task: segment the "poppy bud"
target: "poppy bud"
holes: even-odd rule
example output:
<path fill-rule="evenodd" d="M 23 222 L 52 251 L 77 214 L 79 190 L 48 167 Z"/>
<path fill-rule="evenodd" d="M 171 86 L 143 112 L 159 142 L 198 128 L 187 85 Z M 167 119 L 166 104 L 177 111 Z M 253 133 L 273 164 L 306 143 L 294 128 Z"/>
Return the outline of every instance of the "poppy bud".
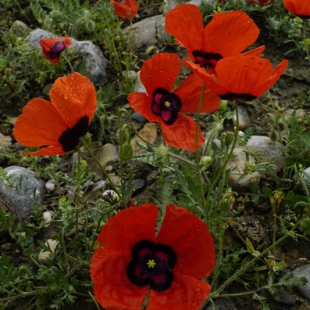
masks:
<path fill-rule="evenodd" d="M 133 156 L 133 149 L 130 143 L 127 142 L 123 144 L 122 145 L 120 149 L 120 156 L 121 160 L 125 161 L 130 160 Z"/>
<path fill-rule="evenodd" d="M 228 146 L 233 142 L 234 138 L 234 133 L 232 132 L 227 132 L 224 140 L 224 144 L 227 146 Z"/>
<path fill-rule="evenodd" d="M 162 144 L 157 148 L 157 154 L 158 156 L 163 158 L 167 156 L 169 151 L 168 152 L 168 148 Z"/>
<path fill-rule="evenodd" d="M 210 165 L 212 161 L 212 157 L 210 156 L 204 156 L 202 157 L 200 162 L 202 166 L 208 166 Z"/>
<path fill-rule="evenodd" d="M 129 139 L 129 134 L 127 130 L 126 131 L 126 126 L 124 126 L 120 129 L 119 134 L 119 143 L 122 145 L 128 143 Z"/>

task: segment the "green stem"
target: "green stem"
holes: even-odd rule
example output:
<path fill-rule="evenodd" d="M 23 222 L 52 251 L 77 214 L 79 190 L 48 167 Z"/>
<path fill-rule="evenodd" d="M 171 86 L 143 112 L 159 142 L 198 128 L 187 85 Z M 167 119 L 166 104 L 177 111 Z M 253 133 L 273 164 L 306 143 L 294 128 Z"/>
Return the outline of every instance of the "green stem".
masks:
<path fill-rule="evenodd" d="M 121 197 L 120 194 L 119 190 L 118 190 L 108 174 L 105 169 L 94 154 L 91 150 L 86 142 L 83 138 L 80 138 L 80 139 L 87 150 L 91 156 L 95 161 L 98 165 L 102 171 L 106 179 L 108 180 L 110 185 L 113 189 L 118 195 L 120 197 Z"/>
<path fill-rule="evenodd" d="M 4 298 L 0 298 L 0 302 L 4 302 L 17 299 L 20 298 L 22 298 L 33 295 L 40 295 L 45 292 L 48 288 L 49 287 L 45 287 L 45 288 L 38 290 L 36 290 L 28 292 L 22 292 L 22 294 L 9 297 Z"/>
<path fill-rule="evenodd" d="M 69 66 L 72 73 L 75 72 L 75 71 L 71 63 L 65 55 L 66 54 L 62 54 L 61 57 L 63 57 L 65 59 Z"/>
<path fill-rule="evenodd" d="M 200 127 L 199 126 L 201 109 L 203 101 L 205 89 L 206 89 L 206 84 L 204 83 L 202 87 L 201 94 L 199 100 L 197 112 L 196 117 L 196 162 L 197 172 L 199 172 L 200 155 L 199 150 L 199 131 Z"/>
<path fill-rule="evenodd" d="M 239 123 L 238 103 L 237 101 L 236 103 L 236 123 L 234 135 L 234 139 L 229 152 L 224 163 L 220 169 L 218 173 L 212 183 L 209 188 L 208 193 L 206 200 L 206 201 L 210 201 L 210 197 L 212 194 L 213 190 L 215 187 L 220 178 L 223 174 L 226 168 L 228 162 L 232 156 L 234 150 L 238 139 Z"/>

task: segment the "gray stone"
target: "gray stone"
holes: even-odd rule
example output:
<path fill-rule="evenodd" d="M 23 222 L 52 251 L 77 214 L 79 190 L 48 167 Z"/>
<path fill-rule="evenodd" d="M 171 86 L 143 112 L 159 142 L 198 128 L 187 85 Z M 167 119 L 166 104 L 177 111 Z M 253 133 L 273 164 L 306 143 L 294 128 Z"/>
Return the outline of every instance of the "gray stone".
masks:
<path fill-rule="evenodd" d="M 247 111 L 243 106 L 239 106 L 238 109 L 239 124 L 238 128 L 239 130 L 243 130 L 247 128 L 251 125 L 251 121 Z M 236 126 L 237 120 L 236 110 L 234 110 L 233 115 L 233 125 Z"/>
<path fill-rule="evenodd" d="M 72 43 L 68 48 L 74 48 L 79 56 L 81 57 L 81 63 L 85 61 L 86 72 L 85 74 L 92 82 L 96 83 L 100 83 L 106 80 L 107 76 L 106 69 L 108 61 L 104 56 L 100 48 L 89 41 L 78 41 L 71 37 Z M 42 38 L 55 38 L 59 37 L 50 32 L 37 28 L 29 33 L 25 40 L 31 47 L 36 48 L 40 48 L 39 41 Z"/>
<path fill-rule="evenodd" d="M 117 162 L 119 158 L 118 154 L 117 147 L 110 143 L 108 143 L 104 145 L 95 152 L 95 155 L 103 167 L 110 165 L 111 165 Z"/>
<path fill-rule="evenodd" d="M 260 182 L 261 176 L 257 171 L 250 173 L 246 173 L 247 157 L 245 151 L 247 150 L 244 146 L 239 146 L 234 149 L 232 158 L 227 163 L 226 169 L 230 169 L 229 177 L 228 180 L 229 184 L 233 189 L 238 190 L 243 190 L 248 189 L 253 182 L 258 183 Z M 253 157 L 249 156 L 247 161 L 251 164 L 256 162 Z"/>
<path fill-rule="evenodd" d="M 150 17 L 146 18 L 132 25 L 127 27 L 123 30 L 124 34 L 128 36 L 127 40 L 127 44 L 129 45 L 131 49 L 136 50 L 142 47 L 148 48 L 154 45 L 158 39 L 158 37 L 169 37 L 164 30 L 165 19 L 163 15 L 157 15 Z"/>
<path fill-rule="evenodd" d="M 22 219 L 31 214 L 33 207 L 35 203 L 42 204 L 43 202 L 45 187 L 45 183 L 43 180 L 36 177 L 34 172 L 25 168 L 17 166 L 11 166 L 4 169 L 6 172 L 8 177 L 10 177 L 10 182 L 16 187 L 17 191 L 13 188 L 9 186 L 7 181 L 3 180 L 0 181 L 0 200 L 18 219 Z"/>
<path fill-rule="evenodd" d="M 93 192 L 100 191 L 98 190 L 105 189 L 107 184 L 106 181 L 102 180 L 101 180 L 97 182 L 93 185 L 93 186 L 91 190 Z"/>
<path fill-rule="evenodd" d="M 271 170 L 275 173 L 277 172 L 284 167 L 285 161 L 284 156 L 281 150 L 281 145 L 277 142 L 273 142 L 269 137 L 265 136 L 252 136 L 247 142 L 246 146 L 247 146 L 249 150 L 255 154 L 258 158 L 264 162 L 269 162 L 273 164 L 274 164 L 274 169 Z M 261 173 L 264 174 L 264 172 Z"/>
<path fill-rule="evenodd" d="M 309 282 L 304 285 L 296 287 L 296 288 L 302 296 L 308 300 L 310 300 L 310 265 L 304 265 L 300 267 L 299 267 L 292 271 L 291 276 L 294 278 L 296 278 L 305 277 L 307 280 Z"/>
<path fill-rule="evenodd" d="M 135 112 L 131 117 L 131 119 L 137 122 L 142 124 L 146 123 L 147 120 L 146 119 L 144 116 L 137 112 Z"/>

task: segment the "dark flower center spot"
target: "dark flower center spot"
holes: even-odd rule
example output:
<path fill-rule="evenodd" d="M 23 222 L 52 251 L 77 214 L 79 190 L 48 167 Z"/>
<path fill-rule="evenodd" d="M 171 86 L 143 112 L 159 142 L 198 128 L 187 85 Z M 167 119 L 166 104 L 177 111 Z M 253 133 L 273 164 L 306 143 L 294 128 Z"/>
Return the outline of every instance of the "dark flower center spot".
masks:
<path fill-rule="evenodd" d="M 176 95 L 162 88 L 157 88 L 153 93 L 153 98 L 151 108 L 152 112 L 156 115 L 161 117 L 161 118 L 166 124 L 170 125 L 172 124 L 176 121 L 177 117 L 177 113 L 181 110 L 182 104 L 180 98 Z"/>
<path fill-rule="evenodd" d="M 257 97 L 251 94 L 243 93 L 228 93 L 224 94 L 219 94 L 218 96 L 222 99 L 230 101 L 251 101 L 257 98 Z"/>
<path fill-rule="evenodd" d="M 195 64 L 196 64 L 203 68 L 215 68 L 216 65 L 219 60 L 223 58 L 222 55 L 215 53 L 210 53 L 204 52 L 200 50 L 196 50 L 192 52 L 192 54 L 195 59 Z"/>
<path fill-rule="evenodd" d="M 88 129 L 88 124 L 89 120 L 88 116 L 83 116 L 83 117 L 79 119 L 77 123 L 71 128 L 69 128 L 62 133 L 58 140 L 62 146 L 63 150 L 66 152 L 70 151 L 75 149 L 79 142 L 79 138 L 83 136 L 87 133 Z"/>
<path fill-rule="evenodd" d="M 131 282 L 139 286 L 149 285 L 151 289 L 158 291 L 163 291 L 169 288 L 173 280 L 173 274 L 172 270 L 176 262 L 176 254 L 171 247 L 163 244 L 156 244 L 151 241 L 143 240 L 133 246 L 132 251 L 132 259 L 126 268 L 127 276 Z"/>
<path fill-rule="evenodd" d="M 49 52 L 49 55 L 51 59 L 54 59 L 59 57 L 62 51 L 63 52 L 65 49 L 65 45 L 63 41 L 60 41 L 54 44 L 54 45 Z"/>

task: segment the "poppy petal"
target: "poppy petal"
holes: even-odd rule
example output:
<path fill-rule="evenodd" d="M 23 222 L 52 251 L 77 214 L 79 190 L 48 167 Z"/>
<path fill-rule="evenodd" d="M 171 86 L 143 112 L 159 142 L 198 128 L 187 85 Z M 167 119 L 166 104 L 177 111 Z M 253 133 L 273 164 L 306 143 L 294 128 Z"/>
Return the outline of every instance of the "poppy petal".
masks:
<path fill-rule="evenodd" d="M 50 146 L 55 147 L 53 154 L 64 154 L 64 152 L 58 140 L 62 133 L 67 129 L 67 125 L 61 114 L 58 111 L 50 102 L 39 98 L 35 98 L 30 101 L 27 104 L 23 109 L 22 114 L 17 119 L 13 132 L 15 139 L 21 144 L 25 146 L 32 147 Z"/>
<path fill-rule="evenodd" d="M 286 9 L 292 13 L 296 15 L 301 17 L 308 18 L 310 17 L 310 8 L 309 1 L 303 0 L 284 0 L 283 4 Z"/>
<path fill-rule="evenodd" d="M 227 93 L 226 92 L 226 90 L 220 82 L 216 79 L 214 74 L 210 74 L 203 68 L 185 59 L 184 64 L 188 67 L 203 80 L 209 90 L 210 88 L 214 93 L 218 95 Z"/>
<path fill-rule="evenodd" d="M 196 74 L 192 74 L 184 80 L 178 87 L 174 92 L 174 93 L 180 97 L 182 104 L 181 112 L 197 113 L 198 106 L 202 90 L 202 87 L 204 83 L 200 77 Z M 204 92 L 204 96 L 203 101 L 201 108 L 201 112 L 209 113 L 216 111 L 219 107 L 220 103 L 220 99 L 217 95 L 210 91 L 207 87 Z"/>
<path fill-rule="evenodd" d="M 172 247 L 177 255 L 176 265 L 173 270 L 176 273 L 187 275 L 202 279 L 211 274 L 215 264 L 215 252 L 213 238 L 208 229 L 207 225 L 196 216 L 186 209 L 182 207 L 178 207 L 173 205 L 168 205 L 166 208 L 166 213 L 161 227 L 156 239 L 156 243 L 163 243 Z"/>
<path fill-rule="evenodd" d="M 241 11 L 233 11 L 235 12 L 223 13 L 215 13 L 210 23 L 205 27 L 203 32 L 204 36 L 204 44 L 203 51 L 209 53 L 214 53 L 219 54 L 224 57 L 240 54 L 244 49 L 254 43 L 258 37 L 260 30 L 251 18 L 245 13 Z"/>
<path fill-rule="evenodd" d="M 263 46 L 260 46 L 254 49 L 248 51 L 241 54 L 239 55 L 246 56 L 259 56 L 263 53 L 265 49 L 265 45 L 261 45 Z"/>
<path fill-rule="evenodd" d="M 178 310 L 196 310 L 200 308 L 209 295 L 211 289 L 210 285 L 197 279 L 193 277 L 174 273 L 174 278 L 172 284 L 170 288 L 162 292 L 158 292 L 154 290 L 150 290 L 150 295 L 148 303 L 147 310 L 177 309 Z"/>
<path fill-rule="evenodd" d="M 134 310 L 141 309 L 148 290 L 148 286 L 140 287 L 132 283 L 128 278 L 126 274 L 126 269 L 131 258 L 125 255 L 106 250 L 98 247 L 95 251 L 91 261 L 90 268 L 91 279 L 94 283 L 94 292 L 97 300 L 105 309 L 124 310 Z"/>
<path fill-rule="evenodd" d="M 130 256 L 133 246 L 138 242 L 144 239 L 151 241 L 155 240 L 155 232 L 158 209 L 156 205 L 152 204 L 146 204 L 136 207 L 131 207 L 121 211 L 117 214 L 109 219 L 106 224 L 102 228 L 97 241 L 106 249 Z"/>
<path fill-rule="evenodd" d="M 135 17 L 139 9 L 139 4 L 137 1 L 133 0 L 110 0 L 114 5 L 115 12 L 118 17 L 122 18 L 126 18 L 130 19 Z"/>
<path fill-rule="evenodd" d="M 192 152 L 196 152 L 196 124 L 194 120 L 190 117 L 181 113 L 178 113 L 176 121 L 172 125 L 168 125 L 161 121 L 161 127 L 163 134 L 164 141 L 169 145 L 177 148 L 181 148 Z M 205 139 L 200 129 L 199 128 L 198 145 L 199 149 L 203 144 Z"/>
<path fill-rule="evenodd" d="M 143 65 L 141 70 L 140 77 L 142 83 L 145 87 L 148 95 L 152 97 L 153 93 L 156 88 L 163 88 L 170 92 L 172 91 L 175 82 L 178 76 L 179 72 L 181 68 L 181 62 L 179 58 L 176 54 L 164 53 L 158 53 L 153 57 L 145 61 Z"/>
<path fill-rule="evenodd" d="M 153 113 L 151 109 L 151 99 L 144 93 L 137 92 L 135 93 L 130 93 L 127 98 L 130 104 L 131 108 L 138 112 L 142 115 L 150 122 L 161 122 L 161 118 Z"/>
<path fill-rule="evenodd" d="M 178 44 L 179 43 L 187 49 L 189 57 L 194 60 L 192 53 L 195 50 L 200 50 L 202 46 L 202 40 L 203 22 L 200 10 L 196 5 L 188 4 L 180 4 L 173 9 L 167 12 L 165 22 L 165 30 L 179 40 Z"/>
<path fill-rule="evenodd" d="M 52 103 L 62 116 L 70 128 L 73 128 L 82 117 L 87 116 L 88 118 L 88 123 L 89 125 L 95 113 L 96 105 L 96 92 L 94 87 L 88 78 L 76 72 L 68 75 L 57 79 L 54 84 L 50 91 L 50 96 Z"/>

